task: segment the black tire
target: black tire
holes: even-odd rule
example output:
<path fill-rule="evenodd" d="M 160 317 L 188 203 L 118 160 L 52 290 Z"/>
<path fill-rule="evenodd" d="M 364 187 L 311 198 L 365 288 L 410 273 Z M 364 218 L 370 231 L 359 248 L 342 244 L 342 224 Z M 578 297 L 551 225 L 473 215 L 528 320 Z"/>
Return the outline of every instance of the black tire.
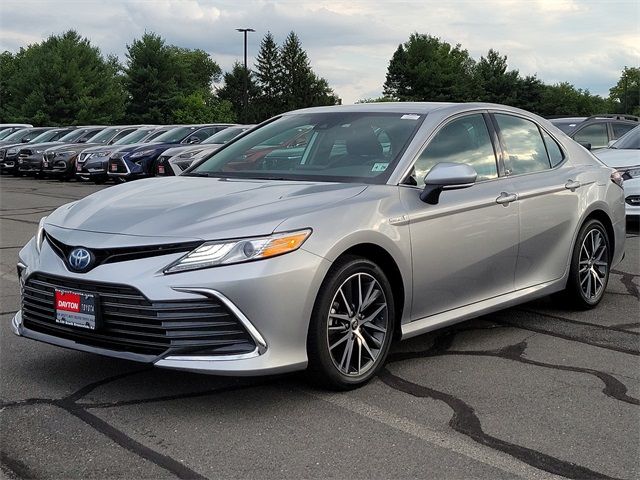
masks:
<path fill-rule="evenodd" d="M 560 297 L 571 306 L 578 309 L 590 309 L 596 307 L 604 296 L 608 282 L 612 255 L 610 239 L 605 227 L 598 219 L 589 219 L 580 229 L 573 249 L 569 276 L 566 288 Z M 606 251 L 602 252 L 601 247 L 597 247 L 596 252 L 591 252 L 593 238 L 600 238 Z M 597 262 L 593 263 L 593 258 L 602 256 Z"/>
<path fill-rule="evenodd" d="M 337 261 L 331 268 L 322 284 L 315 302 L 311 318 L 307 342 L 307 351 L 309 360 L 308 369 L 312 381 L 324 387 L 337 390 L 348 390 L 362 386 L 377 374 L 385 362 L 393 339 L 395 323 L 395 305 L 391 286 L 383 270 L 375 263 L 367 259 L 354 256 L 345 256 Z M 353 282 L 363 293 L 362 298 L 366 300 L 365 295 L 372 292 L 370 304 L 362 300 L 362 313 L 359 317 L 360 306 L 351 305 L 351 314 L 338 316 L 349 317 L 338 320 L 329 317 L 331 313 L 337 314 L 337 309 L 349 309 L 346 302 L 337 298 L 356 298 Z M 343 336 L 351 336 L 344 343 L 344 351 L 337 341 L 330 350 L 331 335 Z M 342 287 L 348 292 L 346 296 L 337 297 Z M 367 362 L 360 373 L 362 360 Z M 341 358 L 339 366 L 336 362 L 339 355 Z M 348 346 L 351 346 L 351 353 L 347 352 Z M 341 370 L 343 364 L 347 373 Z M 334 334 L 329 330 L 330 323 Z M 360 356 L 352 358 L 353 353 Z M 380 313 L 374 314 L 381 307 Z M 384 334 L 378 329 L 385 329 Z M 357 326 L 358 318 L 361 324 Z"/>

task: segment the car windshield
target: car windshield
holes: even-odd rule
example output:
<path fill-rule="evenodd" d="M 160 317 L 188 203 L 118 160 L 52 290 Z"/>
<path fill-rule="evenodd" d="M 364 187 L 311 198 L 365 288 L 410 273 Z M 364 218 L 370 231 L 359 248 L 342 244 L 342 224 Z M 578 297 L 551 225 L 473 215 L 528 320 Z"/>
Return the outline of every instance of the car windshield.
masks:
<path fill-rule="evenodd" d="M 172 129 L 155 138 L 154 142 L 164 142 L 168 143 L 175 142 L 179 142 L 185 138 L 191 133 L 198 129 L 196 127 L 179 127 Z"/>
<path fill-rule="evenodd" d="M 628 132 L 615 142 L 611 147 L 615 149 L 640 149 L 640 126 L 635 126 L 632 130 Z"/>
<path fill-rule="evenodd" d="M 123 137 L 114 143 L 114 145 L 126 145 L 140 142 L 144 138 L 155 129 L 153 128 L 141 128 L 134 131 Z"/>
<path fill-rule="evenodd" d="M 0 132 L 0 140 L 2 140 L 6 137 L 8 137 L 11 133 L 12 135 L 12 128 L 7 128 L 1 131 Z"/>
<path fill-rule="evenodd" d="M 59 141 L 63 142 L 68 143 L 72 142 L 81 137 L 87 132 L 87 129 L 75 129 L 67 134 L 60 138 Z"/>
<path fill-rule="evenodd" d="M 93 143 L 104 144 L 108 143 L 119 130 L 116 126 L 112 128 L 107 128 L 101 131 L 89 139 L 88 139 L 87 143 Z"/>
<path fill-rule="evenodd" d="M 228 127 L 221 131 L 204 140 L 201 144 L 224 144 L 226 143 L 251 127 Z"/>
<path fill-rule="evenodd" d="M 4 138 L 4 141 L 10 142 L 15 140 L 17 144 L 18 143 L 26 136 L 31 132 L 31 133 L 35 130 L 33 129 L 23 129 L 16 131 Z"/>
<path fill-rule="evenodd" d="M 55 130 L 49 130 L 42 133 L 30 141 L 29 143 L 42 143 L 50 141 L 56 137 L 63 130 L 57 129 L 53 129 Z"/>
<path fill-rule="evenodd" d="M 331 112 L 327 113 L 306 113 L 286 115 L 261 127 L 212 155 L 187 175 L 232 178 L 243 178 L 289 180 L 332 181 L 351 183 L 385 183 L 402 153 L 423 121 L 424 115 L 396 113 Z"/>

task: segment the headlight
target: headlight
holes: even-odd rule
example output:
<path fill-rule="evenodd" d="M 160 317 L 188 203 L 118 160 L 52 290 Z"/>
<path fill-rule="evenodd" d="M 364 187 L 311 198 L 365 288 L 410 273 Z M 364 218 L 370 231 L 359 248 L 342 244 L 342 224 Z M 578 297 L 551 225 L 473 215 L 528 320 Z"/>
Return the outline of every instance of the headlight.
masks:
<path fill-rule="evenodd" d="M 155 151 L 155 149 L 149 149 L 141 151 L 132 154 L 130 157 L 131 158 L 137 158 L 149 155 L 154 153 Z"/>
<path fill-rule="evenodd" d="M 44 151 L 45 150 L 35 150 L 35 154 L 42 154 Z"/>
<path fill-rule="evenodd" d="M 268 258 L 292 252 L 298 249 L 312 233 L 311 228 L 298 231 L 275 234 L 268 236 L 236 240 L 207 242 L 171 264 L 165 268 L 164 273 L 172 273 L 257 260 Z"/>
<path fill-rule="evenodd" d="M 44 221 L 45 221 L 47 217 L 42 217 L 39 223 L 37 232 L 35 240 L 36 242 L 36 249 L 38 253 L 41 251 L 41 248 L 44 241 Z"/>
<path fill-rule="evenodd" d="M 618 168 L 617 171 L 621 174 L 623 179 L 626 180 L 638 178 L 640 178 L 640 166 L 633 166 L 635 167 L 630 167 Z"/>
<path fill-rule="evenodd" d="M 74 150 L 67 150 L 69 151 L 64 151 L 56 152 L 55 155 L 58 156 L 72 156 L 76 154 L 78 152 Z"/>
<path fill-rule="evenodd" d="M 14 155 L 18 153 L 18 148 L 10 148 L 12 149 L 8 149 L 6 153 L 8 155 Z"/>
<path fill-rule="evenodd" d="M 197 150 L 195 151 L 187 152 L 180 155 L 178 156 L 181 158 L 190 158 L 200 153 L 203 150 Z"/>

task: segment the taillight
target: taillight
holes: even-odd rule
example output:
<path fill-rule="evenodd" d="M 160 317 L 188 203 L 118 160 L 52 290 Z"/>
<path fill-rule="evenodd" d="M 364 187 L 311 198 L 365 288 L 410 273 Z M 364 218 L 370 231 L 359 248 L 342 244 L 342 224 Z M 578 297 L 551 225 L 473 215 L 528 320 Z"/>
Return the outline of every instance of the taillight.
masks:
<path fill-rule="evenodd" d="M 612 182 L 619 186 L 621 188 L 623 188 L 623 175 L 618 171 L 614 170 L 611 174 L 610 178 Z"/>

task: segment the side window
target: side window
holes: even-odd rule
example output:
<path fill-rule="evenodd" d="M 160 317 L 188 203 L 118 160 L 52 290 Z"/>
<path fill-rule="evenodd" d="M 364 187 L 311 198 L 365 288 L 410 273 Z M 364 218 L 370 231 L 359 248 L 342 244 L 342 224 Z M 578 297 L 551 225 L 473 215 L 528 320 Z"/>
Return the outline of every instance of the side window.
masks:
<path fill-rule="evenodd" d="M 598 123 L 596 124 L 588 125 L 574 135 L 574 140 L 579 143 L 586 144 L 586 143 L 591 144 L 591 148 L 593 149 L 606 147 L 609 141 L 607 131 L 607 127 L 605 123 Z"/>
<path fill-rule="evenodd" d="M 635 127 L 637 125 L 625 123 L 612 123 L 613 133 L 613 138 L 615 139 L 619 138 Z"/>
<path fill-rule="evenodd" d="M 455 120 L 444 126 L 430 142 L 416 161 L 414 168 L 415 183 L 420 187 L 424 186 L 424 177 L 436 164 L 446 162 L 464 163 L 473 167 L 478 172 L 478 180 L 486 180 L 498 177 L 495 153 L 485 121 L 482 114 L 473 114 Z"/>
<path fill-rule="evenodd" d="M 552 168 L 560 164 L 564 160 L 564 156 L 559 146 L 555 140 L 548 134 L 543 130 L 542 133 L 549 157 Z"/>
<path fill-rule="evenodd" d="M 82 143 L 80 142 L 85 142 L 87 141 L 101 131 L 103 129 L 95 129 L 93 130 L 89 130 L 82 135 L 81 136 L 81 137 L 77 139 L 77 142 Z"/>
<path fill-rule="evenodd" d="M 545 145 L 539 130 L 536 124 L 528 120 L 516 116 L 501 114 L 495 114 L 495 118 L 497 122 L 503 144 L 506 151 L 505 167 L 513 175 L 541 171 L 552 168 L 551 166 Z"/>

